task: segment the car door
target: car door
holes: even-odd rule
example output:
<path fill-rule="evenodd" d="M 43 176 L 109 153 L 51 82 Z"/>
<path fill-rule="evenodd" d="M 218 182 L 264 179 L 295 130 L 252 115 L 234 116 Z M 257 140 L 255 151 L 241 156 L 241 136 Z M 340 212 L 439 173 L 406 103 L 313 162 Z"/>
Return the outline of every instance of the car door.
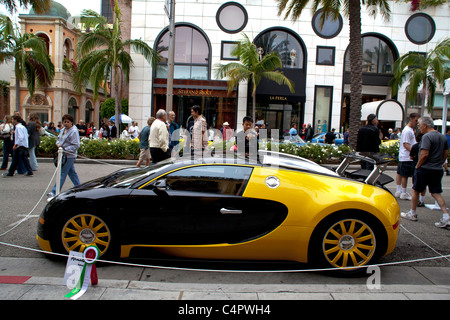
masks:
<path fill-rule="evenodd" d="M 281 223 L 286 216 L 287 210 L 284 205 L 276 202 L 262 199 L 244 198 L 242 195 L 253 170 L 253 166 L 223 165 L 210 164 L 187 167 L 164 175 L 155 180 L 143 190 L 136 190 L 132 194 L 140 204 L 148 203 L 138 216 L 140 232 L 135 233 L 141 235 L 140 243 L 157 244 L 184 245 L 193 245 L 223 243 L 238 243 L 265 234 Z"/>

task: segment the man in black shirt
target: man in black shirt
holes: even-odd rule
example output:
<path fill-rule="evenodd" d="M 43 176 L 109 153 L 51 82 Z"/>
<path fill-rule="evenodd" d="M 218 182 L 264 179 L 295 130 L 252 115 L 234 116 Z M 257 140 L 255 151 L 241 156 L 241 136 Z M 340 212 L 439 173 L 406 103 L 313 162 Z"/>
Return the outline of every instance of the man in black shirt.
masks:
<path fill-rule="evenodd" d="M 367 125 L 359 129 L 357 138 L 357 142 L 356 151 L 361 152 L 379 152 L 379 146 L 381 143 L 380 132 L 377 126 L 378 122 L 377 116 L 374 114 L 369 114 L 367 118 Z M 374 166 L 373 164 L 365 161 L 361 161 L 361 169 L 373 170 Z"/>
<path fill-rule="evenodd" d="M 335 140 L 335 130 L 334 127 L 331 131 L 331 132 L 326 133 L 325 137 L 325 141 L 324 142 L 328 144 L 334 144 Z"/>

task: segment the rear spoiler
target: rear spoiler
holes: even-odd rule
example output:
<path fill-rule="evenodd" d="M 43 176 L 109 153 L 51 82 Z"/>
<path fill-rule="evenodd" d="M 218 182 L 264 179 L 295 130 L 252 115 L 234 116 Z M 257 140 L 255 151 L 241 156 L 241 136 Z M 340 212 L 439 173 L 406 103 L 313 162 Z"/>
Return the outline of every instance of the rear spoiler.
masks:
<path fill-rule="evenodd" d="M 345 176 L 354 179 L 363 181 L 367 184 L 373 185 L 377 184 L 383 186 L 388 183 L 389 183 L 395 180 L 382 172 L 386 170 L 389 163 L 395 160 L 391 155 L 381 153 L 365 152 L 355 152 L 353 153 L 344 155 L 344 158 L 340 165 L 336 169 L 336 173 L 341 176 Z M 369 162 L 374 164 L 374 168 L 372 171 L 360 169 L 353 172 L 348 172 L 346 171 L 351 163 L 354 162 L 361 161 L 361 160 Z"/>

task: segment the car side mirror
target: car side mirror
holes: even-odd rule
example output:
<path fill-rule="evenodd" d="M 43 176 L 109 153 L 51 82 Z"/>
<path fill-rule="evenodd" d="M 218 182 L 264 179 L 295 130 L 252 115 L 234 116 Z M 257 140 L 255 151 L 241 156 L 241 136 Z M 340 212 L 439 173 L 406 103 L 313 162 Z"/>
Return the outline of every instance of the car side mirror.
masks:
<path fill-rule="evenodd" d="M 154 185 L 154 188 L 160 191 L 166 191 L 167 189 L 166 181 L 165 179 L 161 179 L 161 180 L 156 181 Z"/>

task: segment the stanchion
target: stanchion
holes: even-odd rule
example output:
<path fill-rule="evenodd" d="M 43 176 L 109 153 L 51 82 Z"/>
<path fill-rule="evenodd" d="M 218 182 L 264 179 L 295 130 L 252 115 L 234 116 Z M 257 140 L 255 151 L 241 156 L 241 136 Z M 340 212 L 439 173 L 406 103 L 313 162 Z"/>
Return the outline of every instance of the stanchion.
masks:
<path fill-rule="evenodd" d="M 61 175 L 62 161 L 63 153 L 63 149 L 61 146 L 58 150 L 57 164 L 56 181 L 56 194 L 57 196 L 60 192 L 61 187 L 60 185 Z"/>

